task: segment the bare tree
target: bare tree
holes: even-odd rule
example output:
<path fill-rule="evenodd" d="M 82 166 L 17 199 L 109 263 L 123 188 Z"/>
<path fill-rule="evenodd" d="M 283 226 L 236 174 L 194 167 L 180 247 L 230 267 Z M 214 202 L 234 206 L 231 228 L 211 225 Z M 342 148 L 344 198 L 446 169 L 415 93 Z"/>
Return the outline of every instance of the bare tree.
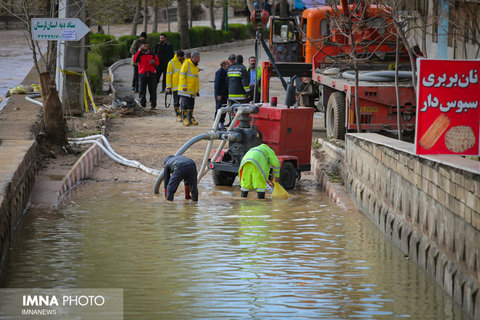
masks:
<path fill-rule="evenodd" d="M 132 28 L 131 35 L 137 35 L 137 27 L 139 23 L 141 15 L 141 8 L 142 0 L 136 0 L 135 14 L 134 15 L 132 23 Z"/>
<path fill-rule="evenodd" d="M 185 49 L 190 48 L 189 30 L 188 25 L 188 1 L 186 0 L 178 0 L 177 3 L 177 30 L 180 34 L 181 40 L 181 48 Z"/>
<path fill-rule="evenodd" d="M 152 31 L 153 33 L 157 33 L 158 31 L 158 11 L 159 7 L 158 0 L 154 0 L 153 13 Z"/>
<path fill-rule="evenodd" d="M 148 1 L 146 0 L 144 0 L 143 11 L 144 15 L 143 19 L 143 32 L 147 33 L 148 21 Z"/>
<path fill-rule="evenodd" d="M 33 39 L 31 20 L 33 16 L 40 16 L 53 17 L 57 16 L 58 3 L 55 1 L 50 1 L 46 2 L 33 0 L 28 1 L 24 0 L 19 4 L 8 7 L 2 2 L 0 2 L 0 7 L 7 11 L 11 15 L 15 16 L 23 22 L 25 27 L 25 33 L 29 43 L 35 68 L 39 76 L 43 105 L 45 127 L 47 134 L 47 139 L 53 143 L 62 146 L 68 144 L 66 132 L 66 123 L 64 118 L 62 105 L 60 101 L 55 83 L 51 78 L 50 73 L 55 68 L 51 63 L 56 60 L 50 58 L 51 54 L 56 56 L 56 52 L 48 51 L 43 55 L 39 43 Z M 51 50 L 55 47 L 50 44 L 46 47 Z"/>
<path fill-rule="evenodd" d="M 209 12 L 210 22 L 211 28 L 216 29 L 215 23 L 214 8 L 215 4 L 215 0 L 209 0 Z"/>

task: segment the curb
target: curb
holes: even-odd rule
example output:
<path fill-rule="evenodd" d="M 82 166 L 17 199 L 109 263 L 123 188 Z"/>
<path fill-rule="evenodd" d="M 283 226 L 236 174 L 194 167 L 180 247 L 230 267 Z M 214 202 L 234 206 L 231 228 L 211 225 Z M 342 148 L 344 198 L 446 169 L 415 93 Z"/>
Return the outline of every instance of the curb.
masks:
<path fill-rule="evenodd" d="M 343 206 L 350 201 L 347 191 L 342 184 L 332 182 L 325 172 L 326 171 L 322 168 L 322 164 L 317 158 L 312 150 L 311 159 L 311 163 L 315 179 L 319 184 L 322 190 L 326 192 L 328 196 L 335 204 Z M 338 147 L 320 138 L 316 139 L 316 140 L 322 147 L 328 157 L 325 161 L 325 163 L 332 163 L 339 166 L 342 177 L 344 177 L 343 169 L 343 160 L 345 156 L 345 150 Z"/>
<path fill-rule="evenodd" d="M 77 161 L 74 165 L 69 171 L 63 179 L 62 184 L 58 192 L 57 207 L 60 202 L 65 194 L 69 192 L 77 183 L 88 176 L 93 170 L 95 165 L 99 164 L 99 161 L 104 154 L 104 152 L 97 144 L 93 144 Z M 103 141 L 100 139 L 97 140 L 103 145 Z"/>

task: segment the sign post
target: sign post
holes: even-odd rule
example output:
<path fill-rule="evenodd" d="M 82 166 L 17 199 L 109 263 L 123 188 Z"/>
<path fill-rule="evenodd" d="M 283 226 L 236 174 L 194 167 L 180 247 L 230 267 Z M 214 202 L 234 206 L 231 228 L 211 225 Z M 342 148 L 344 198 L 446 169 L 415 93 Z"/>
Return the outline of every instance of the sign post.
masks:
<path fill-rule="evenodd" d="M 479 139 L 480 133 L 480 83 L 479 79 L 480 71 L 480 60 L 441 60 L 419 59 L 418 64 L 418 94 L 417 101 L 416 154 L 445 154 L 468 155 L 480 155 Z"/>

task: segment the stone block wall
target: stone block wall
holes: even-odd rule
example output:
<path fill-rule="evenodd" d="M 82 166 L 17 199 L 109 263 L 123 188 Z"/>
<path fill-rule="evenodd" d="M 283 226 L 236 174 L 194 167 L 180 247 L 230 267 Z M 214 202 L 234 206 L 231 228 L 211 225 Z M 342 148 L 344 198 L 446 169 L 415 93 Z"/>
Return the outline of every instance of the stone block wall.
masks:
<path fill-rule="evenodd" d="M 480 320 L 480 162 L 466 159 L 458 156 L 415 156 L 414 145 L 375 134 L 349 134 L 346 138 L 345 182 L 351 196 L 359 208 L 384 234 L 390 240 L 424 270 L 475 320 Z"/>

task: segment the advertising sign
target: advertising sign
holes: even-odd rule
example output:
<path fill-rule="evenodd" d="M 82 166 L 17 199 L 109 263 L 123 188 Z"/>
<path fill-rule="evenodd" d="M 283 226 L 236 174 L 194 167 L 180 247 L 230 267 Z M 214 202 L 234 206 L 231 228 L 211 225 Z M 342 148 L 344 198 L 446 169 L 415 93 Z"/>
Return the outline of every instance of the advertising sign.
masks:
<path fill-rule="evenodd" d="M 480 117 L 479 103 L 480 99 L 480 84 L 479 80 L 480 68 L 480 60 L 441 60 L 419 59 L 418 64 L 418 92 L 417 103 L 416 154 L 446 154 L 469 155 L 480 155 L 479 145 Z"/>

